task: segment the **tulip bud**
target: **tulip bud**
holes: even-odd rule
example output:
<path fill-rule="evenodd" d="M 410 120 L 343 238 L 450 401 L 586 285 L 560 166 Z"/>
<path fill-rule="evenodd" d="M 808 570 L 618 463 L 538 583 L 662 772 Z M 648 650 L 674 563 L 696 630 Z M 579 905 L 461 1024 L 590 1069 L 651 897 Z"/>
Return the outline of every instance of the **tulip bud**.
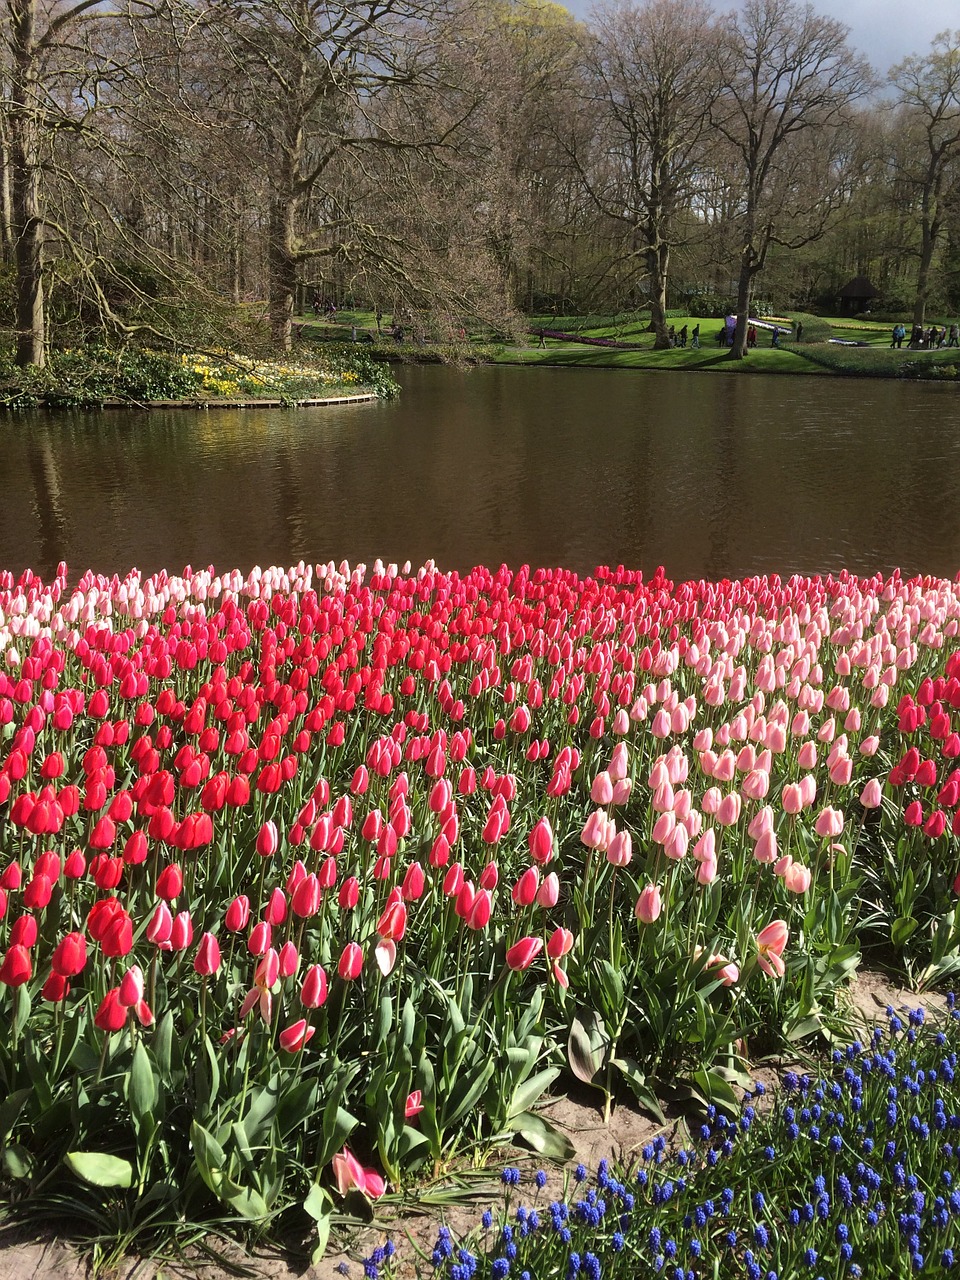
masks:
<path fill-rule="evenodd" d="M 221 962 L 221 957 L 219 945 L 215 936 L 209 932 L 203 932 L 194 962 L 194 969 L 200 976 L 212 976 L 218 972 Z"/>

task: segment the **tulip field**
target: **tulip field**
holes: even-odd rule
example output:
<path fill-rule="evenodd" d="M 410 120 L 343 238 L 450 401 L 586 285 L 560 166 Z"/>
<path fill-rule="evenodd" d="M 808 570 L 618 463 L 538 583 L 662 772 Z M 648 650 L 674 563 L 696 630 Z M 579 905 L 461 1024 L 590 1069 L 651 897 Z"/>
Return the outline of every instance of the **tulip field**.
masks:
<path fill-rule="evenodd" d="M 402 570 L 379 563 L 143 577 L 0 575 L 0 1178 L 7 1203 L 76 1215 L 115 1237 L 170 1233 L 182 1224 L 311 1223 L 317 1250 L 344 1207 L 411 1187 L 484 1147 L 516 1139 L 551 1159 L 571 1152 L 536 1104 L 573 1077 L 595 1088 L 599 1107 L 629 1096 L 656 1113 L 664 1099 L 727 1107 L 745 1063 L 803 1042 L 823 1045 L 842 1024 L 845 988 L 862 959 L 893 968 L 920 990 L 960 970 L 960 580 L 832 577 L 682 583 L 606 567 L 587 579 L 565 570 Z"/>

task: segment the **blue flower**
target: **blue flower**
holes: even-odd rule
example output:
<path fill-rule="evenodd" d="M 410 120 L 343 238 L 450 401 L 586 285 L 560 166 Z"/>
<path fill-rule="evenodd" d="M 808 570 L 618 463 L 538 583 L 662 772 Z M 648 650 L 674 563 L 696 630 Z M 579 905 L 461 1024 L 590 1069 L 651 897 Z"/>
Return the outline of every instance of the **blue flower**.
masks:
<path fill-rule="evenodd" d="M 546 1186 L 547 1180 L 547 1173 L 543 1170 L 538 1170 L 535 1176 L 535 1182 L 538 1189 L 542 1189 Z"/>
<path fill-rule="evenodd" d="M 582 1163 L 578 1163 L 574 1171 L 574 1179 L 577 1184 L 582 1183 L 587 1177 L 587 1172 L 586 1168 Z"/>

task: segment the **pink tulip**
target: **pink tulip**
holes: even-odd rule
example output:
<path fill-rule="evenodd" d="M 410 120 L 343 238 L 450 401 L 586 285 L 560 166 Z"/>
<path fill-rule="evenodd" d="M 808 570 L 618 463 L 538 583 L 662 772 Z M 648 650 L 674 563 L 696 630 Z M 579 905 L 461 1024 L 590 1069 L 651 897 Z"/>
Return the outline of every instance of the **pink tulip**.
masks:
<path fill-rule="evenodd" d="M 756 939 L 758 954 L 758 963 L 763 972 L 772 977 L 783 977 L 785 970 L 782 954 L 789 937 L 789 929 L 786 923 L 780 920 L 774 920 L 762 929 Z"/>
<path fill-rule="evenodd" d="M 803 775 L 799 783 L 800 791 L 803 807 L 809 807 L 813 804 L 816 797 L 816 781 L 815 777 L 811 772 Z"/>
<path fill-rule="evenodd" d="M 773 829 L 774 821 L 773 809 L 769 804 L 757 811 L 748 824 L 748 834 L 751 839 L 757 840 L 766 831 Z"/>
<path fill-rule="evenodd" d="M 523 971 L 527 969 L 542 949 L 544 944 L 541 939 L 528 936 L 521 939 L 507 950 L 506 961 L 509 968 L 514 971 Z"/>
<path fill-rule="evenodd" d="M 769 790 L 770 778 L 766 771 L 758 769 L 753 769 L 744 778 L 741 785 L 741 793 L 749 799 L 758 800 L 765 798 Z"/>
<path fill-rule="evenodd" d="M 811 881 L 811 872 L 808 868 L 794 861 L 791 866 L 787 869 L 783 877 L 784 883 L 788 890 L 797 894 L 805 894 L 809 888 Z"/>
<path fill-rule="evenodd" d="M 378 939 L 374 951 L 375 961 L 383 976 L 388 976 L 396 965 L 397 951 L 396 943 L 391 939 Z"/>
<path fill-rule="evenodd" d="M 404 1114 L 405 1119 L 410 1120 L 414 1119 L 423 1110 L 422 1095 L 422 1090 L 414 1090 L 408 1096 L 406 1100 Z"/>
<path fill-rule="evenodd" d="M 716 787 L 710 787 L 705 791 L 701 801 L 701 808 L 704 813 L 712 816 L 717 814 L 723 798 L 721 791 Z"/>
<path fill-rule="evenodd" d="M 632 841 L 629 831 L 618 831 L 611 841 L 606 852 L 607 861 L 617 867 L 628 866 L 632 858 Z"/>
<path fill-rule="evenodd" d="M 636 903 L 635 913 L 637 920 L 646 925 L 654 923 L 660 916 L 662 909 L 662 901 L 661 892 L 658 885 L 649 882 L 641 892 Z"/>
<path fill-rule="evenodd" d="M 656 844 L 664 845 L 672 834 L 676 826 L 676 816 L 671 810 L 659 815 L 653 826 L 652 833 L 652 839 Z"/>
<path fill-rule="evenodd" d="M 608 772 L 603 771 L 596 776 L 591 787 L 591 800 L 598 805 L 610 805 L 613 795 L 613 782 Z"/>
<path fill-rule="evenodd" d="M 778 845 L 776 835 L 772 829 L 768 829 L 761 832 L 754 846 L 753 855 L 756 861 L 762 864 L 769 864 L 776 861 L 778 852 Z"/>
<path fill-rule="evenodd" d="M 784 812 L 790 815 L 798 815 L 803 809 L 803 794 L 799 783 L 788 783 L 783 786 L 782 797 L 782 805 Z"/>
<path fill-rule="evenodd" d="M 552 960 L 558 960 L 571 951 L 574 944 L 574 936 L 572 932 L 559 926 L 552 934 L 547 944 L 547 955 Z"/>
<path fill-rule="evenodd" d="M 606 815 L 603 809 L 597 809 L 592 812 L 587 819 L 581 834 L 581 841 L 586 847 L 598 850 L 605 848 L 609 840 Z"/>
<path fill-rule="evenodd" d="M 663 847 L 665 856 L 671 860 L 678 861 L 685 857 L 688 848 L 689 836 L 686 827 L 678 824 L 664 843 Z"/>
<path fill-rule="evenodd" d="M 706 829 L 698 840 L 694 848 L 693 857 L 699 862 L 716 858 L 716 831 L 712 827 Z"/>
<path fill-rule="evenodd" d="M 718 871 L 717 863 L 715 859 L 706 859 L 698 863 L 697 876 L 697 880 L 700 885 L 707 886 L 713 883 L 716 879 Z"/>
<path fill-rule="evenodd" d="M 373 1170 L 363 1168 L 346 1147 L 342 1152 L 334 1156 L 331 1162 L 338 1190 L 344 1197 L 352 1189 L 356 1188 L 369 1198 L 376 1199 L 384 1194 L 385 1186 L 382 1177 Z"/>
<path fill-rule="evenodd" d="M 544 879 L 537 892 L 536 901 L 541 908 L 549 909 L 556 905 L 559 897 L 559 879 L 555 872 L 551 872 Z"/>
<path fill-rule="evenodd" d="M 256 851 L 263 858 L 271 857 L 277 852 L 279 845 L 278 831 L 274 821 L 268 820 L 262 824 L 256 839 Z"/>
<path fill-rule="evenodd" d="M 863 739 L 860 743 L 858 749 L 859 753 L 869 758 L 875 755 L 879 747 L 880 738 L 874 734 Z"/>
<path fill-rule="evenodd" d="M 716 814 L 716 822 L 722 826 L 731 826 L 736 824 L 740 818 L 742 802 L 739 793 L 731 792 L 724 796 Z"/>
<path fill-rule="evenodd" d="M 872 809 L 880 806 L 882 799 L 882 784 L 878 778 L 873 778 L 867 782 L 862 791 L 860 797 L 861 805 L 866 809 Z"/>
<path fill-rule="evenodd" d="M 814 828 L 816 834 L 822 838 L 834 838 L 842 834 L 844 823 L 844 816 L 842 811 L 826 805 L 815 821 Z"/>
<path fill-rule="evenodd" d="M 626 745 L 621 742 L 614 747 L 608 769 L 609 776 L 614 783 L 625 780 L 628 772 L 629 758 Z"/>
<path fill-rule="evenodd" d="M 492 892 L 488 889 L 480 888 L 474 896 L 465 916 L 465 922 L 470 929 L 477 931 L 484 929 L 489 922 L 492 911 Z"/>

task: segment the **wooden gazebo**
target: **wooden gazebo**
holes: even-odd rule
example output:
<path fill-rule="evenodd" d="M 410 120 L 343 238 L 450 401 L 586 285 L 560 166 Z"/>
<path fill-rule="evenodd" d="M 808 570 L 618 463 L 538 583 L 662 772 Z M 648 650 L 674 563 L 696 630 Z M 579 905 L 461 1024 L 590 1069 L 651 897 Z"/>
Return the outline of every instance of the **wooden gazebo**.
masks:
<path fill-rule="evenodd" d="M 854 315 L 859 314 L 867 310 L 871 301 L 878 296 L 878 292 L 866 276 L 855 276 L 838 291 L 839 309 L 841 315 Z"/>

